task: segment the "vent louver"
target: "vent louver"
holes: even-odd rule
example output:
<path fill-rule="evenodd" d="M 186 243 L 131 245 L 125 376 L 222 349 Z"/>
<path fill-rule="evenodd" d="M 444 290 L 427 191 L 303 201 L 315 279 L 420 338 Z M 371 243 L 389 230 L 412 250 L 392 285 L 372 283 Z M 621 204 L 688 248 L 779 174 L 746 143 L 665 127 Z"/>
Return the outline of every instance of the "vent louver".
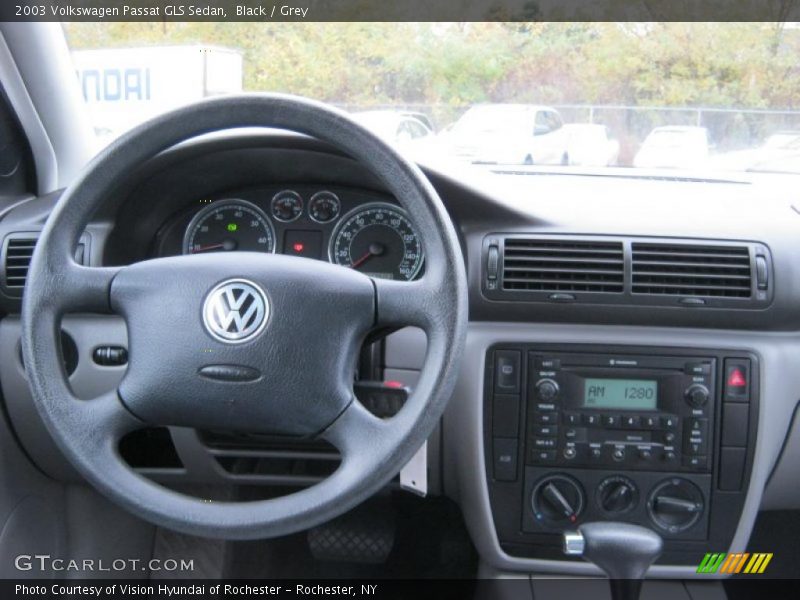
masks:
<path fill-rule="evenodd" d="M 624 256 L 622 243 L 609 241 L 584 241 L 532 238 L 506 238 L 503 253 L 502 286 L 505 291 L 562 292 L 589 292 L 622 293 L 624 286 Z"/>
<path fill-rule="evenodd" d="M 752 294 L 750 249 L 746 246 L 729 246 L 647 243 L 632 243 L 632 290 L 633 294 L 673 295 L 726 298 L 750 298 Z"/>
<path fill-rule="evenodd" d="M 4 283 L 7 290 L 19 294 L 21 293 L 24 287 L 31 259 L 37 239 L 36 237 L 31 236 L 27 237 L 10 237 L 7 241 L 4 256 L 4 268 L 5 278 Z"/>
<path fill-rule="evenodd" d="M 28 273 L 32 256 L 38 239 L 38 232 L 15 232 L 6 237 L 2 247 L 2 270 L 0 274 L 0 281 L 2 285 L 2 289 L 8 297 L 17 298 L 22 296 Z M 88 239 L 84 236 L 76 247 L 75 259 L 78 264 L 86 264 L 88 256 L 87 250 Z"/>

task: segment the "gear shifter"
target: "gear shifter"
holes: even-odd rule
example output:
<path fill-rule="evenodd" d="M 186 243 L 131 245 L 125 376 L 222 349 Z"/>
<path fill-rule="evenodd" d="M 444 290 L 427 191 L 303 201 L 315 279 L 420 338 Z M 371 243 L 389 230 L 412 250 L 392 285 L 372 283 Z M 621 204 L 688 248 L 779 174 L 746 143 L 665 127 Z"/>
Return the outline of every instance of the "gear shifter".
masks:
<path fill-rule="evenodd" d="M 660 536 L 651 530 L 637 525 L 615 522 L 595 522 L 581 525 L 576 532 L 564 532 L 564 553 L 570 555 L 578 555 L 593 563 L 607 574 L 610 579 L 612 600 L 638 600 L 643 578 L 647 570 L 662 552 L 663 542 Z"/>

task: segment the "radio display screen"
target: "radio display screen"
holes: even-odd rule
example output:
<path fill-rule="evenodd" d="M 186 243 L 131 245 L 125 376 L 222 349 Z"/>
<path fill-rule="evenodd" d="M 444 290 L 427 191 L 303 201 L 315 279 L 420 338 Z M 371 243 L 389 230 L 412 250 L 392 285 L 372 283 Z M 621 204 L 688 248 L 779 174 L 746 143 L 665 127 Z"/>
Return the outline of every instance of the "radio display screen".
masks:
<path fill-rule="evenodd" d="M 583 406 L 587 408 L 601 408 L 627 410 L 641 410 L 656 409 L 657 405 L 658 388 L 656 380 L 624 379 L 587 378 L 585 382 Z"/>

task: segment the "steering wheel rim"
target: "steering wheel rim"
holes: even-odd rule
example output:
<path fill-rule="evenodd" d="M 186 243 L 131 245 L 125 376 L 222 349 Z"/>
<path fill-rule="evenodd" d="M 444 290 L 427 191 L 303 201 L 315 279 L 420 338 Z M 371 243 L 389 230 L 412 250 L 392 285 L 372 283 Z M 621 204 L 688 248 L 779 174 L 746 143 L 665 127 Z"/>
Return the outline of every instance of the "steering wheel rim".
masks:
<path fill-rule="evenodd" d="M 100 153 L 61 197 L 41 233 L 30 266 L 22 310 L 22 348 L 34 402 L 54 440 L 78 471 L 99 491 L 134 514 L 157 525 L 195 535 L 233 539 L 256 539 L 289 534 L 329 520 L 367 499 L 395 475 L 433 431 L 454 388 L 466 334 L 467 296 L 465 269 L 458 238 L 438 195 L 418 167 L 341 111 L 308 99 L 278 94 L 251 94 L 211 99 L 168 113 L 129 131 Z M 372 279 L 342 267 L 291 257 L 242 253 L 234 264 L 223 256 L 157 258 L 127 267 L 86 267 L 76 264 L 72 254 L 88 222 L 121 177 L 140 164 L 179 143 L 210 132 L 245 127 L 281 128 L 315 137 L 343 151 L 376 175 L 415 221 L 426 255 L 426 272 L 415 282 L 400 282 Z M 118 442 L 125 433 L 149 425 L 194 425 L 221 418 L 230 419 L 236 429 L 260 422 L 259 417 L 300 436 L 312 431 L 338 448 L 343 458 L 336 472 L 316 485 L 277 499 L 214 504 L 166 489 L 132 471 L 118 453 Z M 277 385 L 271 364 L 257 364 L 264 376 L 255 383 L 227 389 L 214 380 L 193 388 L 198 396 L 209 394 L 202 406 L 179 396 L 180 385 L 194 387 L 198 360 L 194 345 L 197 341 L 229 362 L 246 361 L 238 351 L 262 351 L 267 359 L 280 361 L 282 354 L 272 349 L 269 335 L 285 334 L 284 321 L 305 327 L 302 339 L 342 345 L 332 382 L 316 390 L 321 398 L 296 397 L 282 388 L 284 396 L 259 400 L 257 385 Z M 428 349 L 418 383 L 403 409 L 390 420 L 375 419 L 353 396 L 351 380 L 343 392 L 342 377 L 368 329 L 386 325 L 422 327 L 428 338 Z M 129 333 L 129 368 L 119 388 L 92 400 L 80 400 L 72 394 L 60 360 L 58 343 L 61 317 L 70 312 L 116 312 L 125 318 Z M 251 345 L 221 346 L 200 336 L 199 296 L 222 276 L 251 280 L 264 290 L 277 311 Z M 159 332 L 167 318 L 177 319 L 187 332 L 169 369 L 161 371 L 147 356 L 158 353 Z M 345 312 L 323 331 L 311 314 L 305 325 L 295 312 L 314 310 L 314 296 L 333 298 Z M 166 291 L 182 294 L 191 309 L 143 311 L 147 301 L 164 300 Z M 243 398 L 239 404 L 219 400 L 216 390 L 233 389 Z M 156 371 L 157 377 L 138 367 L 141 362 Z M 316 384 L 300 375 L 294 383 Z M 157 394 L 161 407 L 151 399 Z"/>

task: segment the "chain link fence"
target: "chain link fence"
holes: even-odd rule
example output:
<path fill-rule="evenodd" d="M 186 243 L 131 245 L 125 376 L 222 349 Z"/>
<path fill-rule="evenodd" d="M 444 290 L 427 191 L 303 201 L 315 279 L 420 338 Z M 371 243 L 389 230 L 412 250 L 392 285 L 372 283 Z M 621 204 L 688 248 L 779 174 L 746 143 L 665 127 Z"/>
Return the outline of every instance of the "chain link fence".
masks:
<path fill-rule="evenodd" d="M 680 107 L 609 105 L 570 105 L 553 105 L 560 113 L 565 123 L 595 123 L 607 126 L 611 135 L 620 142 L 619 165 L 630 166 L 635 155 L 645 138 L 655 127 L 668 126 L 698 126 L 707 128 L 713 153 L 717 154 L 761 146 L 769 136 L 781 131 L 800 131 L 800 110 L 734 109 L 703 107 Z M 401 110 L 423 113 L 428 116 L 438 133 L 454 122 L 468 109 L 470 105 L 458 106 L 439 104 L 405 104 L 368 106 L 342 105 L 343 109 L 354 112 L 370 110 Z"/>

